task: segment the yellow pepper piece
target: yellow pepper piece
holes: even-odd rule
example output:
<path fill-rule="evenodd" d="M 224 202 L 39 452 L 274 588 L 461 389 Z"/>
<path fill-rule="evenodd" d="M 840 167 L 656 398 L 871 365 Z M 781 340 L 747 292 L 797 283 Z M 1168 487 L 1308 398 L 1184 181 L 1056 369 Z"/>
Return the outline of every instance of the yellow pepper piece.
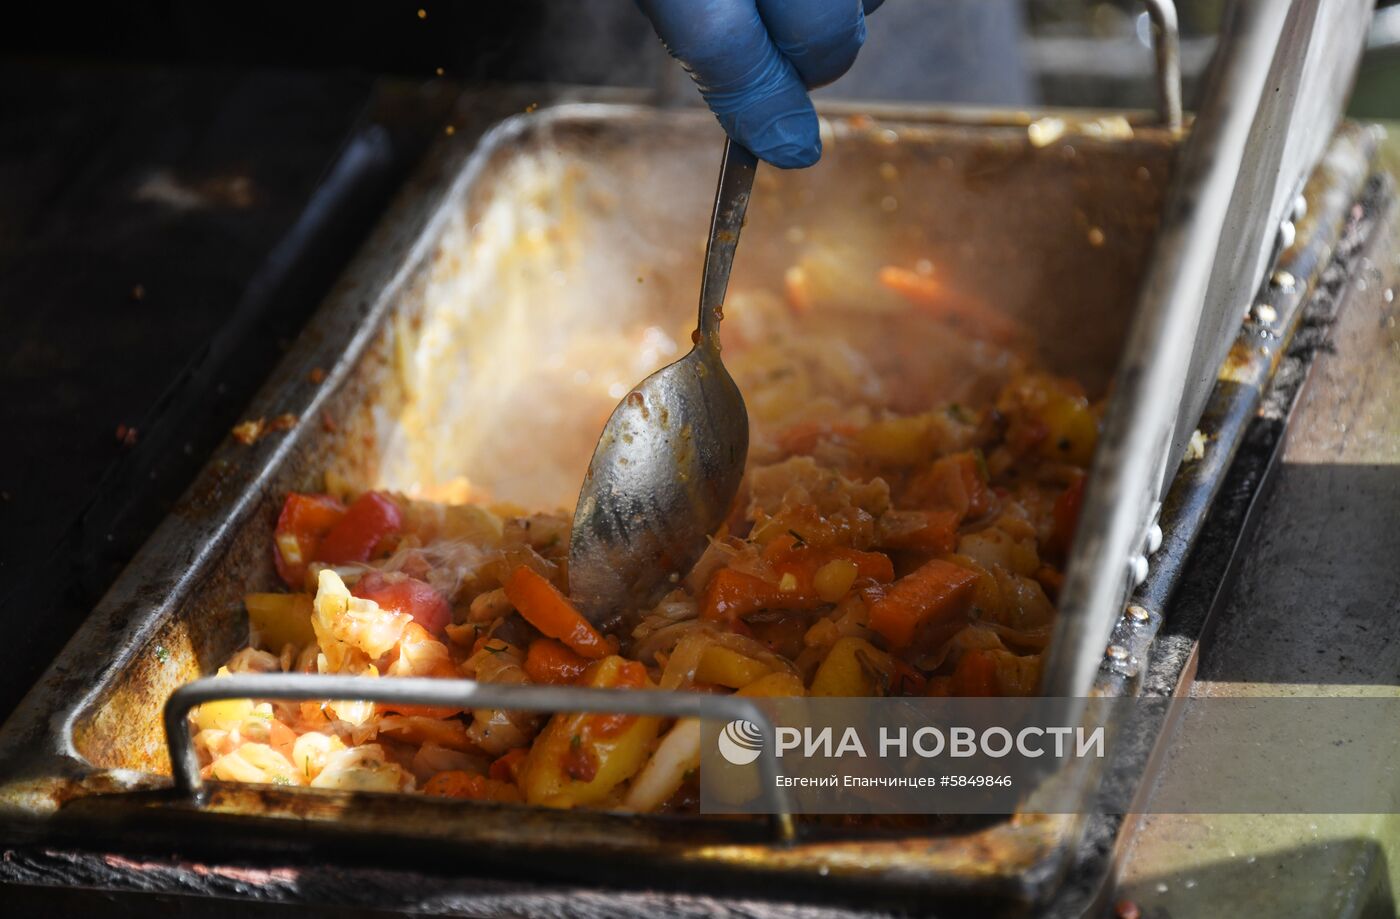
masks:
<path fill-rule="evenodd" d="M 777 671 L 768 674 L 741 688 L 735 695 L 747 697 L 796 697 L 805 695 L 805 689 L 799 677 L 789 672 Z"/>
<path fill-rule="evenodd" d="M 1051 394 L 1046 403 L 1036 411 L 1036 418 L 1046 427 L 1047 435 L 1039 446 L 1039 453 L 1047 459 L 1086 466 L 1091 462 L 1098 435 L 1098 423 L 1087 399 L 1056 392 Z"/>
<path fill-rule="evenodd" d="M 443 537 L 462 540 L 489 546 L 497 546 L 502 538 L 504 524 L 501 518 L 485 508 L 475 505 L 465 504 L 463 505 L 449 505 L 444 508 Z"/>
<path fill-rule="evenodd" d="M 250 699 L 230 699 L 208 702 L 200 705 L 193 716 L 195 724 L 199 730 L 213 729 L 217 730 L 230 731 L 240 726 L 244 720 L 252 715 L 254 704 Z"/>
<path fill-rule="evenodd" d="M 848 636 L 840 639 L 834 644 L 814 675 L 810 691 L 811 696 L 872 697 L 885 695 L 892 678 L 894 667 L 890 656 L 863 639 Z"/>
<path fill-rule="evenodd" d="M 828 603 L 836 603 L 843 599 L 853 584 L 859 572 L 857 565 L 849 559 L 834 559 L 817 569 L 813 576 L 813 587 L 822 601 Z"/>
<path fill-rule="evenodd" d="M 198 730 L 211 729 L 225 731 L 236 730 L 254 711 L 255 703 L 249 699 L 223 699 L 204 703 L 195 709 L 192 718 Z M 220 667 L 217 676 L 228 676 L 230 671 L 225 667 Z"/>
<path fill-rule="evenodd" d="M 737 689 L 753 682 L 768 674 L 772 669 L 753 658 L 712 643 L 703 652 L 695 672 L 695 680 Z"/>
<path fill-rule="evenodd" d="M 898 465 L 907 465 L 931 458 L 935 450 L 938 433 L 929 414 L 879 420 L 871 423 L 854 435 L 854 440 L 867 455 L 878 461 Z"/>
<path fill-rule="evenodd" d="M 662 718 L 633 715 L 619 730 L 600 733 L 589 728 L 612 719 L 609 715 L 559 713 L 553 717 L 531 747 L 521 766 L 519 783 L 528 804 L 565 808 L 596 803 L 606 798 L 617 786 L 637 773 L 647 760 L 659 731 Z M 596 688 L 652 688 L 645 676 L 641 687 L 624 679 L 625 670 L 640 666 L 614 654 L 593 663 L 580 677 L 577 685 Z"/>
<path fill-rule="evenodd" d="M 315 635 L 311 625 L 313 602 L 309 594 L 255 593 L 246 595 L 245 602 L 251 626 L 261 637 L 261 646 L 274 653 L 279 652 L 287 644 L 303 647 L 315 641 Z"/>

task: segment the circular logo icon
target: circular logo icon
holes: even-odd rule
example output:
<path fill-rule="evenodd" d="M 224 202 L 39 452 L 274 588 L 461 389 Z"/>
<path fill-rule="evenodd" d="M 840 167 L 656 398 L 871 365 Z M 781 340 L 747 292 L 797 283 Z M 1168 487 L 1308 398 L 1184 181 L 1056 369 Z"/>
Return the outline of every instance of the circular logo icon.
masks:
<path fill-rule="evenodd" d="M 763 743 L 763 736 L 759 727 L 748 720 L 735 720 L 728 723 L 719 734 L 717 743 L 722 756 L 731 764 L 741 766 L 753 763 L 761 754 Z"/>

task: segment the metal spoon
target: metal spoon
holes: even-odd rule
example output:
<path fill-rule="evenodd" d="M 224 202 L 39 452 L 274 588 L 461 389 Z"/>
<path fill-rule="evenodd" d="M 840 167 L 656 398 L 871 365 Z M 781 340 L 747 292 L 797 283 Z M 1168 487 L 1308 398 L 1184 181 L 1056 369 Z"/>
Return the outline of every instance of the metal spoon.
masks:
<path fill-rule="evenodd" d="M 575 513 L 569 559 L 570 597 L 595 625 L 611 626 L 630 614 L 649 608 L 693 566 L 730 510 L 742 479 L 748 444 L 747 411 L 738 388 L 720 360 L 719 326 L 732 263 L 751 193 L 758 158 L 740 145 L 726 141 L 705 261 L 695 345 L 687 355 L 643 380 L 615 408 L 600 438 L 581 489 Z"/>

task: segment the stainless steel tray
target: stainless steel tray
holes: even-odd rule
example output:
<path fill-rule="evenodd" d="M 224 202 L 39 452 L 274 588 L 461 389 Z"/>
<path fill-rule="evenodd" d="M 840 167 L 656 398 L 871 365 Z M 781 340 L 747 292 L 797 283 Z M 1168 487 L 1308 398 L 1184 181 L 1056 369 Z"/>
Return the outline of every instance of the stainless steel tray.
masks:
<path fill-rule="evenodd" d="M 633 366 L 635 348 L 620 349 L 615 366 L 571 366 L 566 344 L 620 325 L 635 329 L 690 306 L 720 134 L 708 115 L 599 104 L 556 105 L 497 124 L 493 113 L 520 100 L 498 94 L 467 100 L 455 134 L 407 191 L 249 409 L 249 418 L 296 414 L 299 424 L 248 447 L 229 441 L 0 733 L 0 819 L 12 831 L 92 839 L 176 840 L 217 833 L 222 845 L 304 852 L 372 852 L 385 858 L 461 852 L 483 865 L 544 865 L 552 873 L 603 880 L 664 868 L 670 880 L 847 889 L 902 903 L 975 899 L 987 914 L 1024 911 L 1046 901 L 1075 855 L 1083 818 L 1024 814 L 1005 820 L 928 826 L 908 835 L 774 841 L 768 826 L 743 821 L 550 811 L 405 797 L 212 784 L 201 801 L 171 791 L 162 710 L 175 688 L 213 670 L 247 638 L 241 595 L 274 582 L 267 538 L 286 490 L 317 488 L 328 471 L 359 487 L 430 489 L 463 475 L 504 497 L 567 502 L 580 479 L 598 425 L 573 418 L 611 407 L 608 373 L 633 381 L 651 367 Z M 1104 392 L 1117 368 L 1159 219 L 1178 135 L 1138 119 L 1061 114 L 1065 134 L 1050 145 L 1031 143 L 1025 114 L 886 111 L 876 118 L 832 111 L 823 164 L 803 173 L 762 173 L 733 286 L 775 288 L 803 245 L 853 246 L 884 262 L 931 258 L 1037 332 L 1047 364 Z M 570 386 L 592 391 L 562 416 L 538 396 Z M 1132 692 L 1135 681 L 1110 665 L 1099 680 L 1104 693 Z"/>

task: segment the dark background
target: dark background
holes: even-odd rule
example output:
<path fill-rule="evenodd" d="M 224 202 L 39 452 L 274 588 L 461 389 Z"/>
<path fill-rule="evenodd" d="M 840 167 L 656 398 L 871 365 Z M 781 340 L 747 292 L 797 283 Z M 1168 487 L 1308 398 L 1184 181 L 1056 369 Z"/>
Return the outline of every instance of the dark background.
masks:
<path fill-rule="evenodd" d="M 0 720 L 40 674 L 219 443 L 428 146 L 441 135 L 459 86 L 492 81 L 654 82 L 666 56 L 631 2 L 305 2 L 179 3 L 146 1 L 87 7 L 47 4 L 7 13 L 0 31 L 0 389 L 0 578 Z"/>
<path fill-rule="evenodd" d="M 457 80 L 557 80 L 588 83 L 638 83 L 653 78 L 658 58 L 649 26 L 630 0 L 514 0 L 502 3 L 476 0 L 371 0 L 367 2 L 320 0 L 182 3 L 175 0 L 138 0 L 76 8 L 60 4 L 39 4 L 24 13 L 25 27 L 0 29 L 0 55 L 42 58 L 68 65 L 98 61 L 130 64 L 233 69 L 285 68 L 303 71 L 350 70 L 366 74 L 432 77 L 438 67 Z"/>

